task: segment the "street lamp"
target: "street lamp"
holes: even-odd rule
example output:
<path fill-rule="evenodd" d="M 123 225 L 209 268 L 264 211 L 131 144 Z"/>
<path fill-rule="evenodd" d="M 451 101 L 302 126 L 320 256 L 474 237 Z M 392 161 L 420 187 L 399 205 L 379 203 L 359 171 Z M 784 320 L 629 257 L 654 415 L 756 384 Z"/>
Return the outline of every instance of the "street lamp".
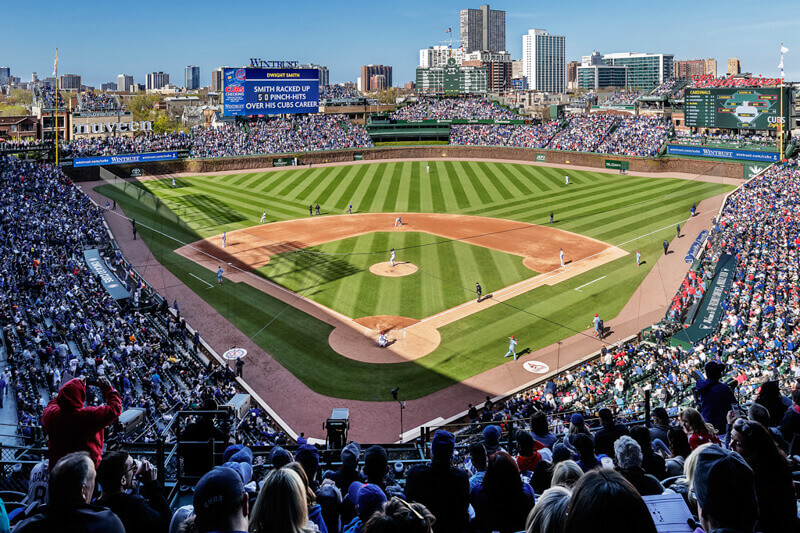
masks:
<path fill-rule="evenodd" d="M 392 389 L 391 392 L 392 397 L 400 406 L 400 439 L 402 442 L 403 434 L 403 411 L 405 408 L 405 402 L 398 399 L 399 386 Z"/>

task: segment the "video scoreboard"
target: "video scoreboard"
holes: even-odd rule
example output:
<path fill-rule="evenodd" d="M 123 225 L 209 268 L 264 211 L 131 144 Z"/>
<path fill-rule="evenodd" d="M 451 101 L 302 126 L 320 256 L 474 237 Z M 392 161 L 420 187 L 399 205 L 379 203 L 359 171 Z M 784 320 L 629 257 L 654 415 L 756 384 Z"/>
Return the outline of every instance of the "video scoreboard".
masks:
<path fill-rule="evenodd" d="M 684 105 L 685 123 L 687 127 L 733 129 L 766 130 L 779 127 L 782 116 L 784 124 L 788 124 L 791 93 L 789 89 L 754 87 L 756 88 L 694 88 L 686 89 L 684 95 Z M 780 91 L 783 90 L 783 113 L 779 112 L 781 97 Z"/>
<path fill-rule="evenodd" d="M 315 69 L 286 69 L 230 68 L 223 71 L 223 116 L 234 116 L 317 113 L 319 106 L 319 71 Z"/>

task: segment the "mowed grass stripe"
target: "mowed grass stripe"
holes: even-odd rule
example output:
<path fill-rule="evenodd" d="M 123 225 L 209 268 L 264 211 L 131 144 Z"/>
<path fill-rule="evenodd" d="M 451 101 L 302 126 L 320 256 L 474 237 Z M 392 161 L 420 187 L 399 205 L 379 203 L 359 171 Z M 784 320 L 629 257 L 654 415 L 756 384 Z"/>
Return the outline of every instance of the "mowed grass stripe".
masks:
<path fill-rule="evenodd" d="M 373 315 L 402 315 L 400 305 L 402 293 L 401 288 L 406 280 L 402 277 L 383 277 L 369 273 L 365 275 L 373 293 L 374 308 Z M 407 246 L 408 241 L 406 233 L 396 234 L 380 233 L 376 243 L 379 248 L 386 249 L 393 247 L 401 250 Z M 395 262 L 404 262 L 408 260 L 407 254 L 399 252 Z"/>
<path fill-rule="evenodd" d="M 347 315 L 356 318 L 364 315 L 358 310 L 359 306 L 358 296 L 359 288 L 363 282 L 362 275 L 356 274 L 344 278 L 327 289 L 329 294 L 328 303 L 333 304 L 329 307 L 337 306 L 337 308 L 348 309 Z M 354 239 L 346 239 L 341 241 L 335 250 L 339 253 L 351 253 L 356 251 L 355 248 L 359 242 Z M 372 263 L 380 262 L 380 258 L 376 256 L 368 256 L 366 263 L 367 270 Z M 343 258 L 348 261 L 353 261 L 356 259 L 348 255 Z M 358 253 L 362 253 L 363 249 L 359 248 Z M 366 239 L 369 243 L 374 242 L 373 240 Z"/>
<path fill-rule="evenodd" d="M 496 170 L 495 174 L 503 177 L 508 185 L 507 186 L 512 193 L 512 197 L 526 196 L 534 193 L 534 191 L 525 184 L 521 175 L 515 172 L 514 165 L 499 163 L 490 163 Z"/>
<path fill-rule="evenodd" d="M 530 190 L 532 194 L 537 194 L 546 193 L 555 189 L 543 180 L 538 167 L 529 167 L 510 164 L 506 167 L 511 174 L 517 177 L 521 184 Z"/>
<path fill-rule="evenodd" d="M 433 187 L 436 182 L 437 178 L 434 174 L 427 174 L 424 178 L 420 178 L 415 186 L 419 196 L 418 199 L 419 211 L 427 213 L 435 212 L 435 203 Z"/>
<path fill-rule="evenodd" d="M 329 172 L 341 167 L 331 167 L 330 169 L 322 168 L 312 169 L 305 178 L 295 190 L 287 195 L 290 198 L 305 203 L 320 203 L 320 185 L 325 178 L 329 175 Z"/>
<path fill-rule="evenodd" d="M 447 180 L 447 174 L 444 165 L 437 162 L 435 165 L 435 171 L 429 178 L 429 183 L 431 191 L 431 195 L 430 199 L 432 207 L 431 212 L 441 213 L 446 212 L 447 204 L 444 194 L 442 183 Z"/>
<path fill-rule="evenodd" d="M 369 169 L 369 165 L 358 165 L 350 168 L 349 172 L 342 178 L 341 185 L 342 185 L 332 197 L 332 201 L 337 204 L 344 205 L 348 205 L 353 204 L 353 211 L 358 210 L 355 201 L 355 194 L 358 189 L 363 186 L 363 181 L 366 174 Z"/>
<path fill-rule="evenodd" d="M 349 167 L 339 166 L 341 167 L 335 167 L 337 170 L 331 173 L 320 183 L 318 188 L 320 192 L 318 194 L 320 204 L 325 207 L 327 211 L 332 211 L 337 214 L 338 214 L 344 210 L 332 200 L 333 193 L 340 184 L 340 179 L 352 169 Z"/>
<path fill-rule="evenodd" d="M 287 171 L 283 170 L 275 170 L 277 171 L 263 172 L 264 179 L 255 186 L 252 190 L 257 193 L 264 193 L 273 192 L 274 188 L 282 184 L 291 179 L 303 170 L 291 170 Z"/>
<path fill-rule="evenodd" d="M 508 200 L 514 197 L 507 187 L 507 182 L 505 176 L 499 172 L 496 164 L 492 163 L 479 162 L 477 166 L 481 173 L 486 180 L 484 184 L 491 197 L 494 201 Z"/>
<path fill-rule="evenodd" d="M 378 170 L 378 165 L 368 165 L 366 173 L 361 178 L 356 188 L 352 194 L 352 200 L 354 212 L 369 212 L 369 204 L 374 197 L 374 192 L 370 192 L 374 186 L 376 191 L 379 184 L 376 177 Z"/>
<path fill-rule="evenodd" d="M 444 169 L 446 177 L 440 181 L 445 202 L 445 212 L 452 212 L 467 209 L 470 205 L 466 194 L 461 185 L 457 170 L 453 162 L 444 162 Z"/>
<path fill-rule="evenodd" d="M 406 165 L 399 165 L 395 163 L 391 163 L 385 179 L 386 181 L 386 186 L 381 197 L 382 202 L 379 205 L 377 210 L 382 212 L 393 211 L 397 211 L 396 207 L 397 197 L 401 179 L 401 167 Z"/>
<path fill-rule="evenodd" d="M 264 207 L 269 206 L 269 211 L 275 213 L 283 213 L 290 217 L 294 217 L 303 216 L 297 212 L 302 212 L 305 208 L 304 204 L 274 198 L 264 195 L 245 191 L 233 192 L 212 184 L 206 184 L 194 187 L 196 190 L 216 198 L 225 198 L 225 204 L 249 213 L 250 215 L 257 213 L 260 215 Z"/>
<path fill-rule="evenodd" d="M 407 193 L 407 207 L 408 211 L 417 212 L 423 212 L 422 203 L 422 196 L 421 192 L 423 180 L 427 182 L 429 174 L 425 173 L 422 168 L 422 164 L 411 167 L 413 170 L 410 175 L 410 181 Z"/>
<path fill-rule="evenodd" d="M 301 170 L 291 171 L 276 171 L 280 174 L 286 173 L 287 175 L 284 181 L 279 184 L 284 185 L 274 192 L 277 197 L 285 198 L 293 191 L 300 189 L 300 185 L 312 175 L 314 171 L 311 169 L 306 168 Z"/>
<path fill-rule="evenodd" d="M 254 188 L 254 184 L 258 182 L 265 175 L 262 173 L 254 173 L 249 175 L 249 179 L 241 183 L 238 187 L 242 189 L 251 190 Z"/>
<path fill-rule="evenodd" d="M 463 175 L 465 176 L 476 192 L 478 198 L 474 205 L 480 205 L 491 200 L 500 200 L 501 196 L 496 191 L 493 187 L 491 194 L 488 187 L 491 179 L 488 175 L 481 174 L 480 178 L 476 173 L 476 167 L 473 165 L 463 165 Z"/>
<path fill-rule="evenodd" d="M 409 194 L 412 179 L 418 182 L 418 177 L 412 177 L 412 173 L 414 170 L 416 165 L 404 165 L 399 168 L 399 181 L 393 210 L 400 212 L 406 212 L 413 211 L 409 207 Z"/>
<path fill-rule="evenodd" d="M 457 173 L 459 183 L 466 196 L 470 206 L 475 205 L 481 205 L 485 200 L 486 195 L 485 190 L 482 185 L 476 184 L 470 175 L 472 172 L 472 165 L 467 162 L 456 162 L 454 163 Z M 483 196 L 480 194 L 483 190 Z"/>
<path fill-rule="evenodd" d="M 369 198 L 365 197 L 365 201 L 366 211 L 371 212 L 382 212 L 382 207 L 388 190 L 390 186 L 391 176 L 392 171 L 395 165 L 394 163 L 383 163 L 378 168 L 369 188 Z"/>
<path fill-rule="evenodd" d="M 422 298 L 423 303 L 421 316 L 414 317 L 420 319 L 430 315 L 433 308 L 430 304 L 429 294 L 422 290 L 423 282 L 422 274 L 418 271 L 403 279 L 403 288 L 397 298 L 398 308 L 398 313 L 401 313 L 403 309 L 409 309 L 413 308 L 414 304 Z M 418 252 L 412 257 L 418 268 L 422 262 L 427 261 L 426 255 L 432 253 L 427 249 L 436 247 L 432 247 L 418 248 L 423 241 L 424 234 L 413 232 L 403 234 L 403 246 L 407 248 L 413 246 Z"/>

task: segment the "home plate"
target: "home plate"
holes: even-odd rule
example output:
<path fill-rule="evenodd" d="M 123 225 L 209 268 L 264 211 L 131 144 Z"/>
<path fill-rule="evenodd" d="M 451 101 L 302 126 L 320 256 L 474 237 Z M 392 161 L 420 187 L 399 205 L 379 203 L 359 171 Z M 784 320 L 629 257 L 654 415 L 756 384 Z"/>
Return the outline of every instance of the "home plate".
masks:
<path fill-rule="evenodd" d="M 538 361 L 528 361 L 523 364 L 523 367 L 526 371 L 537 374 L 543 374 L 548 373 L 550 369 L 548 365 L 542 362 Z"/>

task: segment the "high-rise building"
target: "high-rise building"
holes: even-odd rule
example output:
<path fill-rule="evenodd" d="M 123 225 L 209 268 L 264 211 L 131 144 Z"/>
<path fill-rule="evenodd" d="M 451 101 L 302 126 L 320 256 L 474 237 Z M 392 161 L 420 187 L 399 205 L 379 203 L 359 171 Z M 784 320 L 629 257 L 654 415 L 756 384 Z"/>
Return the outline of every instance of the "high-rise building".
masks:
<path fill-rule="evenodd" d="M 567 63 L 566 70 L 566 75 L 568 84 L 577 82 L 577 69 L 580 64 L 578 61 L 571 61 Z"/>
<path fill-rule="evenodd" d="M 121 74 L 117 76 L 117 90 L 123 92 L 128 92 L 133 91 L 134 77 L 130 75 Z"/>
<path fill-rule="evenodd" d="M 650 90 L 659 85 L 674 74 L 673 54 L 632 53 L 628 52 L 607 54 L 601 55 L 597 52 L 589 56 L 583 56 L 582 65 L 579 69 L 579 87 L 585 87 L 583 83 L 588 83 L 588 70 L 581 75 L 581 71 L 586 66 L 594 66 L 602 65 L 625 68 L 625 87 L 641 91 Z M 619 87 L 619 71 L 606 71 L 613 78 L 614 84 L 608 86 Z M 600 87 L 605 87 L 604 82 L 598 80 Z"/>
<path fill-rule="evenodd" d="M 320 86 L 329 85 L 329 71 L 327 66 L 310 63 L 309 64 L 299 65 L 298 69 L 299 68 L 304 69 L 314 69 L 318 70 L 319 74 L 319 82 Z"/>
<path fill-rule="evenodd" d="M 113 82 L 107 82 L 109 83 L 105 83 L 101 84 L 101 91 L 103 92 L 112 91 L 116 91 L 117 89 L 117 83 Z"/>
<path fill-rule="evenodd" d="M 211 84 L 210 91 L 216 93 L 222 93 L 224 86 L 224 68 L 228 67 L 219 67 L 221 68 L 214 69 L 211 74 Z"/>
<path fill-rule="evenodd" d="M 169 84 L 169 74 L 160 71 L 147 74 L 146 79 L 145 87 L 147 91 L 160 89 Z"/>
<path fill-rule="evenodd" d="M 381 90 L 385 90 L 387 88 L 386 81 L 386 76 L 382 74 L 378 74 L 370 76 L 370 84 L 371 90 L 377 91 Z"/>
<path fill-rule="evenodd" d="M 37 83 L 39 80 L 37 72 L 32 72 L 31 81 L 31 83 Z"/>
<path fill-rule="evenodd" d="M 0 67 L 0 86 L 7 85 L 10 83 L 11 71 L 10 67 Z"/>
<path fill-rule="evenodd" d="M 699 76 L 707 74 L 710 74 L 716 77 L 717 63 L 715 59 L 711 58 L 705 59 L 674 61 L 674 76 L 681 78 L 690 78 L 693 76 Z"/>
<path fill-rule="evenodd" d="M 61 90 L 72 91 L 80 91 L 81 87 L 81 76 L 73 74 L 65 74 L 59 77 L 59 87 Z"/>
<path fill-rule="evenodd" d="M 420 58 L 418 66 L 424 68 L 445 66 L 450 58 L 454 58 L 456 63 L 460 65 L 463 60 L 464 52 L 461 48 L 455 48 L 445 45 L 439 45 L 420 50 Z"/>
<path fill-rule="evenodd" d="M 706 58 L 705 61 L 705 70 L 704 74 L 709 74 L 715 77 L 717 76 L 717 63 L 716 59 L 712 58 Z"/>
<path fill-rule="evenodd" d="M 467 53 L 477 50 L 494 51 L 506 51 L 506 34 L 505 11 L 491 10 L 489 5 L 483 5 L 478 9 L 464 9 L 460 11 L 460 34 L 462 49 Z"/>
<path fill-rule="evenodd" d="M 185 86 L 187 90 L 194 90 L 199 89 L 200 85 L 200 68 L 196 66 L 185 66 Z"/>
<path fill-rule="evenodd" d="M 376 90 L 376 89 L 372 87 L 372 77 L 376 75 L 381 75 L 385 76 L 386 87 L 393 87 L 392 78 L 392 66 L 376 65 L 367 65 L 360 68 L 361 87 L 358 88 L 362 92 L 370 92 Z"/>
<path fill-rule="evenodd" d="M 626 84 L 627 66 L 615 66 L 604 63 L 602 55 L 595 50 L 591 55 L 583 56 L 581 65 L 576 68 L 577 82 L 577 86 L 582 89 L 593 90 L 615 87 L 624 87 Z"/>
<path fill-rule="evenodd" d="M 531 29 L 523 38 L 523 70 L 526 88 L 543 92 L 566 93 L 565 36 L 551 35 L 542 29 Z"/>
<path fill-rule="evenodd" d="M 738 58 L 734 57 L 728 59 L 727 64 L 727 75 L 730 76 L 737 75 L 741 73 L 741 64 Z"/>

